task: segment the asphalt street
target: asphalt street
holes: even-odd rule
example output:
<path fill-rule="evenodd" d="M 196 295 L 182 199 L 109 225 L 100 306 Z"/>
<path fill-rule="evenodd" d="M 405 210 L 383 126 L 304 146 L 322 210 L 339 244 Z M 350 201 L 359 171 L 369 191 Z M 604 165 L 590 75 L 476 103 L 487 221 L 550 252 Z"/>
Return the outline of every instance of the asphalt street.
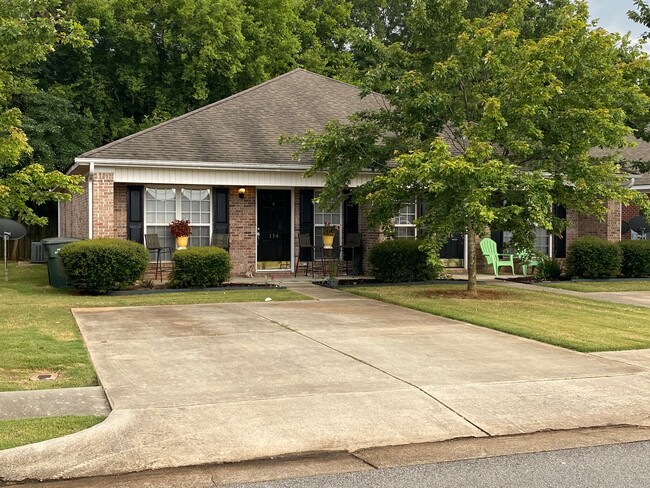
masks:
<path fill-rule="evenodd" d="M 500 457 L 387 469 L 249 484 L 227 485 L 231 488 L 386 488 L 433 487 L 438 488 L 509 487 L 544 488 L 548 487 L 595 488 L 602 487 L 613 488 L 637 488 L 650 486 L 650 442 L 635 443 L 527 454 L 522 454 Z"/>

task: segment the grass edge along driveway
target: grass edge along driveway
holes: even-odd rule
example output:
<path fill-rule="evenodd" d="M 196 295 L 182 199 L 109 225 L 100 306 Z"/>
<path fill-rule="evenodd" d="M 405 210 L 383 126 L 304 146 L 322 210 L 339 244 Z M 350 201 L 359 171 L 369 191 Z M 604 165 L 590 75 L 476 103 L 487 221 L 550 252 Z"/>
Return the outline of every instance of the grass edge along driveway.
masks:
<path fill-rule="evenodd" d="M 93 426 L 106 419 L 102 416 L 60 416 L 58 417 L 32 418 L 11 420 L 0 420 L 0 450 L 7 449 L 59 437 L 77 432 Z"/>
<path fill-rule="evenodd" d="M 184 293 L 172 293 L 115 297 L 105 296 L 82 296 L 70 290 L 53 289 L 48 286 L 46 265 L 17 266 L 13 264 L 9 269 L 9 282 L 0 284 L 0 308 L 6 313 L 0 314 L 0 391 L 93 386 L 97 384 L 97 377 L 70 308 L 80 307 L 135 306 L 261 301 L 270 296 L 274 301 L 310 299 L 293 291 L 268 289 L 252 290 L 201 291 Z M 93 416 L 62 416 L 8 420 L 0 420 L 0 450 L 37 442 L 74 433 L 98 424 L 105 417 Z M 53 381 L 32 381 L 31 376 L 44 371 L 61 373 L 60 379 Z"/>
<path fill-rule="evenodd" d="M 650 291 L 650 279 L 637 279 L 635 280 L 618 280 L 596 281 L 568 281 L 542 285 L 550 288 L 555 288 L 586 293 L 597 292 L 637 292 Z"/>
<path fill-rule="evenodd" d="M 487 285 L 479 285 L 479 298 L 473 299 L 464 296 L 465 285 L 435 285 L 426 285 L 359 287 L 346 291 L 366 297 L 445 317 L 582 352 L 596 352 L 650 348 L 650 308 L 630 306 L 538 291 Z"/>
<path fill-rule="evenodd" d="M 166 305 L 262 301 L 268 296 L 274 301 L 310 299 L 306 296 L 287 290 L 272 289 L 209 291 L 122 296 L 82 296 L 70 290 L 50 288 L 47 284 L 47 267 L 43 265 L 17 266 L 13 263 L 9 269 L 9 282 L 0 284 L 0 307 L 4 312 L 0 317 L 0 391 L 25 390 L 93 386 L 97 384 L 97 378 L 77 325 L 71 313 L 70 308 L 125 306 Z M 60 377 L 54 381 L 34 381 L 30 378 L 41 372 L 59 373 Z"/>

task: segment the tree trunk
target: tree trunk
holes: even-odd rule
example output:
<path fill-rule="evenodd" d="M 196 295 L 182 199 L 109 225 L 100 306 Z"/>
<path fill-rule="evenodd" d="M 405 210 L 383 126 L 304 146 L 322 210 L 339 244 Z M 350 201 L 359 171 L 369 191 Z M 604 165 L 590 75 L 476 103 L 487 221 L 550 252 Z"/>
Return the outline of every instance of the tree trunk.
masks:
<path fill-rule="evenodd" d="M 17 261 L 18 245 L 18 240 L 15 240 L 11 241 L 11 249 L 9 259 L 11 261 Z M 22 223 L 22 221 L 19 216 L 16 219 L 17 222 Z"/>
<path fill-rule="evenodd" d="M 467 234 L 468 248 L 468 280 L 467 293 L 473 296 L 478 296 L 477 285 L 477 262 L 475 240 L 476 242 L 476 235 L 473 229 L 469 225 Z"/>
<path fill-rule="evenodd" d="M 11 261 L 17 261 L 18 245 L 18 240 L 15 240 L 11 241 L 11 249 L 9 259 Z"/>

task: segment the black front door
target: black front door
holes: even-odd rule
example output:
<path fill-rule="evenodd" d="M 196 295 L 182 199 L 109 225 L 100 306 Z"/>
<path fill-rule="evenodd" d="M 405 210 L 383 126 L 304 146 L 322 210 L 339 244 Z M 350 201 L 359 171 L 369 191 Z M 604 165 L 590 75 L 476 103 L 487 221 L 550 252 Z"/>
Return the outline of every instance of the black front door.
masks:
<path fill-rule="evenodd" d="M 440 252 L 440 257 L 443 259 L 464 259 L 464 234 L 452 234 L 449 238 L 447 242 L 442 248 Z"/>
<path fill-rule="evenodd" d="M 278 268 L 282 262 L 289 262 L 291 257 L 291 190 L 257 190 L 257 221 L 258 229 L 257 262 L 278 262 Z"/>

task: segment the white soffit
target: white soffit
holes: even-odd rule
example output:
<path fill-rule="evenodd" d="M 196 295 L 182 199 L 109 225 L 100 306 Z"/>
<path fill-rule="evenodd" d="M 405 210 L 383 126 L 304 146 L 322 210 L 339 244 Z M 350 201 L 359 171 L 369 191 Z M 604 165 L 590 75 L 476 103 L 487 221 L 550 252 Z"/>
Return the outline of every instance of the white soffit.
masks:
<path fill-rule="evenodd" d="M 208 186 L 266 186 L 289 187 L 323 187 L 325 178 L 323 174 L 318 174 L 308 178 L 303 177 L 303 171 L 272 171 L 185 169 L 163 168 L 145 168 L 132 166 L 111 168 L 116 183 L 161 184 Z M 367 182 L 372 178 L 373 174 L 361 174 L 353 179 L 350 186 L 355 187 Z M 96 166 L 95 173 L 104 172 L 104 168 Z"/>

